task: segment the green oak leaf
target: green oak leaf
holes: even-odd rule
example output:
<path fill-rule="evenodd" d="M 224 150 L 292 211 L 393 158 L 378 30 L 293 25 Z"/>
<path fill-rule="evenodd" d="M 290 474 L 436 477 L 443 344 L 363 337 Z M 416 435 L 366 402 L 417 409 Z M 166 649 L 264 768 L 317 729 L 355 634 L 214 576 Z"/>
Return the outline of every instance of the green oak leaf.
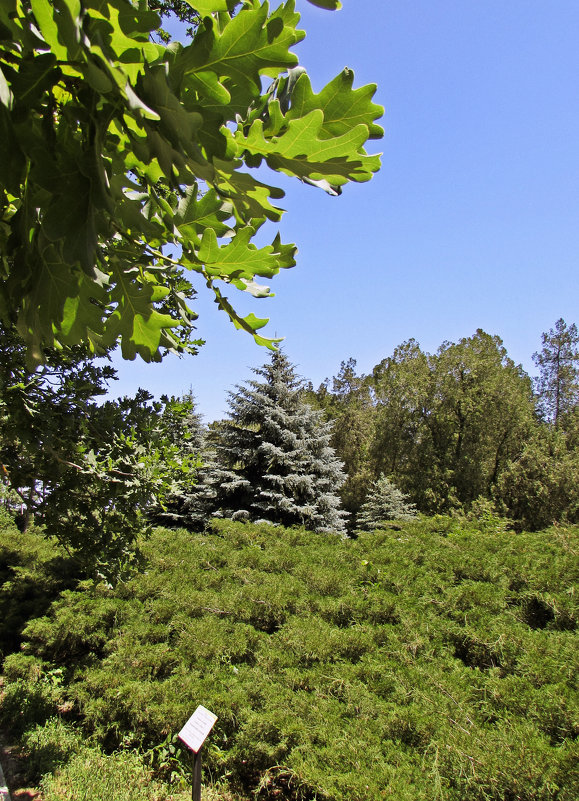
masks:
<path fill-rule="evenodd" d="M 41 360 L 41 345 L 43 341 L 50 344 L 54 343 L 54 327 L 59 327 L 65 316 L 65 307 L 70 298 L 78 295 L 83 273 L 79 270 L 72 272 L 69 265 L 63 260 L 57 248 L 50 245 L 44 252 L 44 260 L 35 264 L 30 274 L 33 281 L 33 288 L 22 305 L 18 319 L 17 326 L 22 335 L 33 331 L 33 337 L 26 336 L 30 341 L 28 356 L 28 363 L 33 369 Z"/>
<path fill-rule="evenodd" d="M 255 233 L 254 229 L 249 226 L 238 231 L 229 244 L 219 246 L 214 229 L 209 228 L 205 230 L 197 256 L 204 265 L 204 271 L 212 277 L 233 280 L 245 279 L 250 282 L 255 275 L 271 278 L 283 268 L 295 266 L 295 245 L 282 245 L 278 238 L 270 245 L 259 249 L 250 242 Z M 239 284 L 237 288 L 244 288 L 244 284 Z"/>
<path fill-rule="evenodd" d="M 125 0 L 89 0 L 87 4 L 89 8 L 89 16 L 88 35 L 91 40 L 98 31 L 98 38 L 102 45 L 104 50 L 114 56 L 114 60 L 127 64 L 155 60 L 159 54 L 163 52 L 163 47 L 160 51 L 157 46 L 149 40 L 149 33 L 158 27 L 160 20 L 157 14 L 146 10 L 144 14 L 139 14 L 133 6 Z"/>
<path fill-rule="evenodd" d="M 230 11 L 234 9 L 239 4 L 240 0 L 187 0 L 188 4 L 202 16 L 207 16 L 217 12 Z"/>
<path fill-rule="evenodd" d="M 171 89 L 167 82 L 167 76 L 163 64 L 146 70 L 140 82 L 140 88 L 145 99 L 155 111 L 161 123 L 159 129 L 168 137 L 175 147 L 181 147 L 185 153 L 191 154 L 198 159 L 203 158 L 196 143 L 199 130 L 203 124 L 203 118 L 199 113 L 187 111 Z"/>
<path fill-rule="evenodd" d="M 57 60 L 52 53 L 44 53 L 31 58 L 27 57 L 21 60 L 18 71 L 13 76 L 11 83 L 12 91 L 16 98 L 16 106 L 27 108 L 36 103 L 59 79 L 62 71 L 57 67 Z"/>
<path fill-rule="evenodd" d="M 90 274 L 95 264 L 95 253 L 98 241 L 94 203 L 93 186 L 90 178 L 79 173 L 71 172 L 69 176 L 61 175 L 62 192 L 53 196 L 53 201 L 47 209 L 42 222 L 42 232 L 50 242 L 62 241 L 63 259 L 71 265 L 79 265 Z"/>
<path fill-rule="evenodd" d="M 8 110 L 4 105 L 0 105 L 0 141 L 2 145 L 2 156 L 0 160 L 0 183 L 10 192 L 16 196 L 18 194 L 26 162 L 25 156 L 21 148 L 18 135 L 14 128 L 11 117 Z"/>
<path fill-rule="evenodd" d="M 361 148 L 368 136 L 367 126 L 360 124 L 340 136 L 334 136 L 330 139 L 319 137 L 324 121 L 323 110 L 315 109 L 304 117 L 291 120 L 283 134 L 269 138 L 264 137 L 264 124 L 262 120 L 255 120 L 246 136 L 239 128 L 234 136 L 241 152 L 263 155 L 270 167 L 302 179 L 325 180 L 332 186 L 339 186 L 351 180 L 361 182 L 369 180 L 380 167 L 379 156 L 367 156 Z"/>
<path fill-rule="evenodd" d="M 285 196 L 283 190 L 262 183 L 249 174 L 233 170 L 228 171 L 232 166 L 214 158 L 215 165 L 219 168 L 216 172 L 215 187 L 221 196 L 231 201 L 233 205 L 233 211 L 238 222 L 243 225 L 251 225 L 256 231 L 267 219 L 277 222 L 282 218 L 283 210 L 271 204 L 269 198 L 277 199 Z"/>
<path fill-rule="evenodd" d="M 252 335 L 256 344 L 267 347 L 271 350 L 275 350 L 277 343 L 283 341 L 283 338 L 266 338 L 256 333 L 269 322 L 269 318 L 258 318 L 252 313 L 244 317 L 239 316 L 234 308 L 228 300 L 214 284 L 211 280 L 207 280 L 207 286 L 215 293 L 215 302 L 221 310 L 225 311 L 235 327 L 239 330 L 243 330 Z"/>
<path fill-rule="evenodd" d="M 264 327 L 269 321 L 267 318 L 259 318 L 251 312 L 250 314 L 243 318 L 249 327 L 250 326 L 253 331 L 256 331 Z"/>
<path fill-rule="evenodd" d="M 139 113 L 143 118 L 157 121 L 161 119 L 161 116 L 155 110 L 150 108 L 136 93 L 129 82 L 127 82 L 124 87 L 124 94 L 127 100 L 130 109 Z"/>
<path fill-rule="evenodd" d="M 179 325 L 170 314 L 161 314 L 153 305 L 156 287 L 155 282 L 142 276 L 138 268 L 128 267 L 119 260 L 114 260 L 112 264 L 112 275 L 115 285 L 110 294 L 111 302 L 116 304 L 115 310 L 107 320 L 104 332 L 104 344 L 112 343 L 120 339 L 123 358 L 133 361 L 137 354 L 145 361 L 160 361 L 159 348 L 161 344 L 163 331 Z"/>
<path fill-rule="evenodd" d="M 304 117 L 313 110 L 322 109 L 324 119 L 319 136 L 326 137 L 339 136 L 362 124 L 368 126 L 369 138 L 381 138 L 384 130 L 373 121 L 383 115 L 383 107 L 373 103 L 372 99 L 377 87 L 372 84 L 353 90 L 354 71 L 346 68 L 317 95 L 312 92 L 310 80 L 306 74 L 300 75 L 292 92 L 291 99 L 291 107 L 287 115 L 288 120 Z"/>
<path fill-rule="evenodd" d="M 150 197 L 148 193 L 130 196 L 122 192 L 115 206 L 115 218 L 118 222 L 119 228 L 129 235 L 135 235 L 144 236 L 149 243 L 162 240 L 165 229 L 163 222 L 153 217 L 151 213 L 151 204 L 147 202 Z"/>
<path fill-rule="evenodd" d="M 118 7 L 119 13 L 118 18 L 119 26 L 126 35 L 132 38 L 140 38 L 145 42 L 149 42 L 149 34 L 159 28 L 161 24 L 161 20 L 157 12 L 143 8 L 143 4 L 138 8 L 129 3 L 123 2 Z"/>
<path fill-rule="evenodd" d="M 56 5 L 48 0 L 30 0 L 30 4 L 40 32 L 46 43 L 50 48 L 52 54 L 60 61 L 65 61 L 69 60 L 69 54 L 68 49 L 62 41 L 62 32 L 59 23 L 61 19 Z M 76 55 L 76 48 L 73 57 Z"/>
<path fill-rule="evenodd" d="M 231 202 L 224 202 L 213 188 L 199 198 L 198 186 L 194 185 L 188 189 L 184 197 L 180 202 L 174 216 L 174 224 L 186 244 L 195 247 L 199 247 L 204 229 L 210 229 L 214 231 L 217 237 L 222 237 L 230 231 L 230 225 L 225 222 L 232 217 L 233 209 Z"/>
<path fill-rule="evenodd" d="M 70 293 L 64 304 L 61 324 L 58 333 L 60 341 L 64 344 L 74 345 L 80 340 L 88 341 L 92 346 L 93 352 L 99 350 L 103 330 L 102 309 L 108 298 L 106 290 L 107 276 L 99 273 L 96 279 L 90 278 L 82 273 L 77 294 Z"/>
<path fill-rule="evenodd" d="M 2 70 L 0 68 L 0 102 L 8 109 L 12 109 L 13 99 L 13 94 Z"/>
<path fill-rule="evenodd" d="M 113 90 L 113 83 L 105 71 L 91 61 L 88 61 L 84 66 L 84 74 L 91 87 L 98 93 L 105 94 Z"/>
<path fill-rule="evenodd" d="M 311 4 L 320 8 L 327 10 L 339 10 L 342 6 L 340 0 L 308 0 Z"/>
<path fill-rule="evenodd" d="M 252 280 L 243 278 L 241 279 L 235 279 L 231 281 L 232 284 L 242 291 L 247 292 L 256 298 L 273 297 L 274 293 L 271 292 L 270 287 L 260 284 Z"/>
<path fill-rule="evenodd" d="M 260 77 L 272 69 L 276 72 L 297 65 L 297 56 L 288 50 L 303 38 L 303 32 L 295 29 L 300 16 L 294 13 L 294 0 L 289 0 L 268 16 L 268 4 L 253 0 L 248 0 L 247 5 L 220 30 L 213 18 L 207 17 L 191 45 L 182 49 L 175 61 L 176 72 L 186 77 L 190 73 L 205 73 L 210 71 L 216 74 L 222 84 L 228 89 L 230 82 L 239 87 L 249 84 L 251 91 L 260 91 Z"/>
<path fill-rule="evenodd" d="M 204 108 L 213 106 L 215 104 L 221 107 L 231 102 L 231 94 L 220 81 L 216 74 L 210 70 L 206 70 L 188 74 L 189 84 L 196 92 L 198 102 L 203 98 L 202 105 Z"/>

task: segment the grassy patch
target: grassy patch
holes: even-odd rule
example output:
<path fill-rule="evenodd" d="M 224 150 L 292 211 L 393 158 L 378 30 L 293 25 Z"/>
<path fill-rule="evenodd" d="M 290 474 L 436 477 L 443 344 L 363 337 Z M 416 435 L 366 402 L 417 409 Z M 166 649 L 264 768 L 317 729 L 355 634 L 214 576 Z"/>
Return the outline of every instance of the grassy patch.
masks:
<path fill-rule="evenodd" d="M 110 755 L 106 755 L 96 748 L 83 748 L 52 775 L 48 775 L 41 783 L 41 789 L 44 801 L 112 801 L 136 801 L 185 801 L 190 798 L 190 792 L 185 791 L 173 793 L 165 786 L 152 780 L 151 772 L 145 768 L 139 756 L 135 753 L 120 752 Z"/>

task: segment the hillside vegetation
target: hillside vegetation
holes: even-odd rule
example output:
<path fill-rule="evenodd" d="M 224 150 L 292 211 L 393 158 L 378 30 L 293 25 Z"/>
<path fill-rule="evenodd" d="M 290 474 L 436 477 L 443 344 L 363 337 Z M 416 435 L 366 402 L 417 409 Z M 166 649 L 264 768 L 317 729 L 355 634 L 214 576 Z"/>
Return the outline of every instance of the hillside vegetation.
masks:
<path fill-rule="evenodd" d="M 61 592 L 46 578 L 58 565 L 55 553 L 34 551 L 34 531 L 23 536 L 5 531 L 0 550 L 3 611 L 26 585 L 28 594 L 54 592 L 56 600 L 23 628 L 21 649 L 5 658 L 5 686 L 0 712 L 3 725 L 22 737 L 33 761 L 43 743 L 65 742 L 63 731 L 98 750 L 100 760 L 140 761 L 160 779 L 186 777 L 187 760 L 174 745 L 174 736 L 199 703 L 220 717 L 204 751 L 205 780 L 248 798 L 339 799 L 573 801 L 579 796 L 577 600 L 579 529 L 561 526 L 530 535 L 505 532 L 500 520 L 488 515 L 476 523 L 445 517 L 405 521 L 352 540 L 295 529 L 221 521 L 207 534 L 158 529 L 142 545 L 143 563 L 138 573 L 115 587 L 91 581 Z M 66 790 L 68 771 L 79 772 L 77 752 L 61 747 L 49 770 L 61 765 L 54 779 L 45 779 L 46 792 L 66 788 L 49 800 L 82 798 Z M 20 568 L 7 567 L 21 548 Z M 120 750 L 128 760 L 104 756 Z"/>
<path fill-rule="evenodd" d="M 577 598 L 579 511 L 579 329 L 561 318 L 541 338 L 534 378 L 510 357 L 501 338 L 481 329 L 428 353 L 411 337 L 361 375 L 352 357 L 315 389 L 264 331 L 268 319 L 238 310 L 230 291 L 255 299 L 272 296 L 268 281 L 296 262 L 296 246 L 263 232 L 282 220 L 282 188 L 261 181 L 270 170 L 338 196 L 348 184 L 367 183 L 380 168 L 380 158 L 365 147 L 383 135 L 374 84 L 358 86 L 349 66 L 319 90 L 293 50 L 305 37 L 294 0 L 173 0 L 0 0 L 0 755 L 13 785 L 20 765 L 37 801 L 182 801 L 191 794 L 191 758 L 176 735 L 200 703 L 219 716 L 204 752 L 204 801 L 380 801 L 576 801 L 579 797 Z M 204 424 L 194 398 L 197 371 L 174 380 L 194 385 L 183 396 L 155 396 L 145 388 L 114 401 L 112 355 L 153 362 L 198 351 L 196 293 L 203 285 L 233 324 L 271 351 L 270 360 L 228 393 L 226 417 Z M 298 303 L 290 316 L 297 331 L 303 328 L 304 308 Z M 319 9 L 338 10 L 340 0 L 308 0 Z M 338 307 L 346 332 L 356 319 Z M 314 349 L 328 334 L 319 328 Z"/>

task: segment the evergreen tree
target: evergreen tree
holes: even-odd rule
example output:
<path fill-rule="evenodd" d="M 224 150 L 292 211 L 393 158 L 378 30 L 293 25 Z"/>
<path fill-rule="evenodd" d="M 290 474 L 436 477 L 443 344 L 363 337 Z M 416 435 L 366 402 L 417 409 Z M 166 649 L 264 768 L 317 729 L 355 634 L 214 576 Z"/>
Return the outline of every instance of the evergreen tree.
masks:
<path fill-rule="evenodd" d="M 562 416 L 570 412 L 579 403 L 579 333 L 575 324 L 568 326 L 561 317 L 549 332 L 542 334 L 542 350 L 534 354 L 533 358 L 540 371 L 540 375 L 536 382 L 540 407 L 546 419 L 558 424 Z"/>
<path fill-rule="evenodd" d="M 447 511 L 456 506 L 467 508 L 479 497 L 490 498 L 500 475 L 510 460 L 517 458 L 534 425 L 534 405 L 531 381 L 522 368 L 509 357 L 501 339 L 478 329 L 473 336 L 461 339 L 456 343 L 444 342 L 435 355 L 428 357 L 430 376 L 428 390 L 428 405 L 424 420 L 428 435 L 428 446 L 422 450 L 417 472 L 429 477 L 434 502 L 425 508 L 431 511 Z M 420 505 L 420 494 L 407 485 L 402 485 Z M 427 499 L 427 489 L 423 497 Z"/>
<path fill-rule="evenodd" d="M 543 529 L 557 521 L 579 523 L 579 416 L 576 411 L 567 418 L 568 431 L 559 426 L 548 426 L 543 423 L 538 424 L 533 434 L 525 444 L 520 456 L 508 464 L 494 490 L 494 495 L 502 513 L 506 513 L 515 520 L 517 528 L 535 531 Z"/>
<path fill-rule="evenodd" d="M 384 520 L 399 520 L 410 519 L 416 516 L 416 510 L 414 504 L 410 503 L 407 496 L 390 481 L 385 475 L 381 474 L 379 478 L 372 484 L 366 499 L 361 507 L 357 517 L 357 524 L 359 529 L 370 531 L 376 527 Z"/>
<path fill-rule="evenodd" d="M 490 498 L 494 486 L 508 462 L 518 456 L 534 423 L 534 404 L 530 379 L 509 357 L 500 338 L 478 329 L 474 335 L 454 343 L 444 342 L 435 354 L 424 353 L 413 339 L 395 349 L 393 356 L 377 365 L 371 378 L 376 412 L 375 432 L 371 450 L 376 475 L 382 473 L 392 476 L 397 485 L 410 494 L 421 511 L 426 513 L 447 512 L 454 508 L 467 507 L 479 496 Z"/>
<path fill-rule="evenodd" d="M 343 462 L 347 478 L 340 491 L 341 500 L 345 509 L 350 513 L 356 513 L 367 494 L 369 484 L 373 478 L 369 461 L 369 452 L 374 426 L 374 411 L 369 387 L 363 376 L 356 373 L 356 360 L 351 358 L 342 362 L 337 376 L 325 380 L 315 392 L 310 385 L 306 394 L 308 400 L 316 408 L 322 409 L 327 417 L 333 424 L 331 443 L 339 457 Z"/>
<path fill-rule="evenodd" d="M 370 456 L 373 467 L 374 479 L 383 473 L 394 477 L 398 485 L 407 489 L 412 486 L 413 497 L 422 497 L 422 488 L 417 485 L 424 480 L 424 471 L 418 468 L 421 458 L 421 453 L 429 441 L 429 432 L 425 420 L 430 411 L 429 390 L 432 377 L 428 354 L 424 353 L 416 340 L 410 339 L 395 348 L 393 354 L 376 365 L 367 380 L 371 389 L 375 410 L 375 420 L 373 438 L 370 448 Z"/>
<path fill-rule="evenodd" d="M 324 421 L 322 412 L 313 410 L 301 398 L 302 383 L 285 355 L 277 350 L 272 356 L 271 362 L 253 372 L 263 380 L 251 380 L 231 393 L 229 399 L 229 418 L 213 426 L 208 438 L 213 450 L 211 462 L 202 473 L 200 484 L 193 488 L 189 503 L 189 522 L 197 527 L 202 519 L 212 515 L 253 521 L 265 520 L 284 525 L 302 525 L 314 531 L 344 532 L 344 516 L 337 493 L 345 478 L 341 464 L 330 445 L 331 425 Z"/>

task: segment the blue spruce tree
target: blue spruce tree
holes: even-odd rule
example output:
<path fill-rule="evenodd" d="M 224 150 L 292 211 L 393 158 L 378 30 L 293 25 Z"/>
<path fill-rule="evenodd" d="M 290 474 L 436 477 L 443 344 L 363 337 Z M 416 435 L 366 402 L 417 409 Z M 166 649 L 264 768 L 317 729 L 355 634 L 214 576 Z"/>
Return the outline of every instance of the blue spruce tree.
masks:
<path fill-rule="evenodd" d="M 415 505 L 410 502 L 408 496 L 393 484 L 385 475 L 381 474 L 377 480 L 371 485 L 365 501 L 362 505 L 356 518 L 358 529 L 362 530 L 371 531 L 379 526 L 382 521 L 393 520 L 407 520 L 417 516 Z"/>
<path fill-rule="evenodd" d="M 189 518 L 192 525 L 198 528 L 201 521 L 213 516 L 254 521 L 265 520 L 286 526 L 301 525 L 313 531 L 345 533 L 344 516 L 337 493 L 345 478 L 341 464 L 330 445 L 331 424 L 324 421 L 322 412 L 315 411 L 301 400 L 302 383 L 285 355 L 276 350 L 268 364 L 253 370 L 261 380 L 254 379 L 236 387 L 229 397 L 229 417 L 213 426 L 208 438 L 212 453 L 206 469 L 201 471 L 198 485 L 193 487 L 189 502 Z"/>

